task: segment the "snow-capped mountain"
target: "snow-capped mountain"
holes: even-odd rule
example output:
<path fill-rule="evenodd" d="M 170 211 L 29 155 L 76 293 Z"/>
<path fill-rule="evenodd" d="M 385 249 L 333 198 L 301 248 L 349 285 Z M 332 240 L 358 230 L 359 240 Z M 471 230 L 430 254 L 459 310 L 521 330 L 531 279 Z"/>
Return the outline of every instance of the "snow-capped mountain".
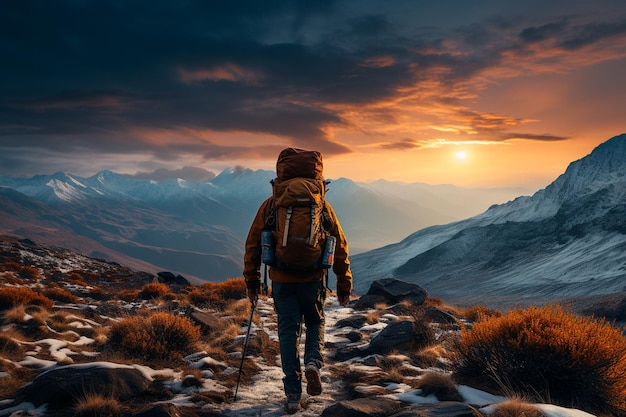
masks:
<path fill-rule="evenodd" d="M 548 186 L 529 197 L 520 197 L 505 204 L 492 206 L 485 212 L 465 220 L 420 230 L 398 243 L 351 257 L 357 292 L 366 290 L 371 282 L 383 276 L 400 278 L 422 285 L 432 293 L 448 300 L 465 300 L 492 303 L 525 298 L 527 303 L 558 299 L 567 296 L 608 293 L 626 290 L 626 264 L 626 134 L 621 134 L 598 146 L 591 154 L 570 164 L 566 171 Z"/>
<path fill-rule="evenodd" d="M 261 202 L 271 194 L 270 180 L 276 175 L 271 171 L 236 168 L 225 170 L 208 182 L 192 182 L 173 178 L 158 182 L 129 177 L 106 170 L 86 178 L 66 173 L 39 175 L 28 179 L 0 176 L 0 231 L 34 240 L 39 243 L 56 245 L 152 272 L 165 269 L 187 276 L 216 281 L 241 275 L 244 241 L 253 218 Z M 358 184 L 348 179 L 342 178 L 331 182 L 327 196 L 341 220 L 353 253 L 379 247 L 404 238 L 408 231 L 463 218 L 458 213 L 440 212 L 432 207 L 434 203 L 448 207 L 458 206 L 453 195 L 449 195 L 449 186 L 433 186 L 392 183 Z M 502 199 L 501 190 L 482 190 L 493 198 Z M 467 190 L 458 189 L 457 202 Z M 469 206 L 465 213 L 477 208 Z"/>

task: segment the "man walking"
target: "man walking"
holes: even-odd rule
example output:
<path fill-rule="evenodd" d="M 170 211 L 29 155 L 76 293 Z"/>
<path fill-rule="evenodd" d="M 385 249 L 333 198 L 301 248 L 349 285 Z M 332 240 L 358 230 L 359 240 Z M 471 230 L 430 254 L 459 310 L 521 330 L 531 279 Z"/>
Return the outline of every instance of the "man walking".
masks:
<path fill-rule="evenodd" d="M 269 276 L 272 282 L 272 294 L 278 318 L 278 329 L 284 388 L 287 399 L 287 411 L 292 414 L 299 410 L 302 391 L 302 374 L 299 351 L 300 336 L 303 322 L 306 329 L 304 358 L 307 393 L 311 395 L 320 395 L 322 391 L 320 372 L 323 363 L 322 350 L 324 343 L 324 305 L 326 290 L 324 279 L 331 264 L 337 279 L 337 294 L 339 303 L 344 306 L 348 303 L 352 285 L 347 240 L 333 209 L 324 199 L 326 183 L 322 175 L 323 166 L 321 153 L 287 147 L 280 154 L 276 164 L 277 177 L 272 183 L 273 195 L 262 203 L 254 219 L 247 238 L 244 259 L 244 276 L 251 302 L 256 303 L 260 291 L 261 279 L 262 252 L 261 235 L 265 232 L 264 238 L 265 250 L 263 262 L 269 266 Z M 268 239 L 273 240 L 273 246 L 269 248 Z"/>

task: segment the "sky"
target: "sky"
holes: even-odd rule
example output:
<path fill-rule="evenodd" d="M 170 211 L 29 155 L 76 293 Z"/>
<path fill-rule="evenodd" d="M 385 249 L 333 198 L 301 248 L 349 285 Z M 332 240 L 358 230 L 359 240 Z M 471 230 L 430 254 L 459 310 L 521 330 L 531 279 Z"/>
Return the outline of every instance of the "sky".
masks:
<path fill-rule="evenodd" d="M 569 163 L 590 153 L 598 144 L 626 131 L 626 3 L 622 0 L 392 0 L 265 0 L 217 1 L 101 0 L 1 0 L 0 13 L 0 175 L 27 177 L 63 171 L 86 177 L 105 169 L 142 176 L 179 176 L 199 180 L 231 167 L 273 170 L 279 150 L 288 147 L 319 150 L 324 155 L 325 177 L 369 181 L 380 179 L 473 187 L 510 187 L 543 188 L 564 171 Z"/>

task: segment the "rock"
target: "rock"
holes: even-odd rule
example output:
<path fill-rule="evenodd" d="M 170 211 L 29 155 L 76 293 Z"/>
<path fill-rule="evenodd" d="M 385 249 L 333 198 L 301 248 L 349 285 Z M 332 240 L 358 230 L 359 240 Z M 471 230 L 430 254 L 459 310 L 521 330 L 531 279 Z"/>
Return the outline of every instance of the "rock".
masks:
<path fill-rule="evenodd" d="M 397 303 L 387 308 L 386 311 L 393 314 L 398 315 L 410 315 L 414 312 L 415 308 L 413 308 L 413 309 L 406 305 L 401 303 Z"/>
<path fill-rule="evenodd" d="M 424 309 L 425 317 L 435 322 L 445 324 L 457 324 L 457 319 L 451 314 L 437 308 L 429 306 Z"/>
<path fill-rule="evenodd" d="M 415 334 L 413 328 L 413 321 L 404 320 L 403 321 L 393 322 L 388 325 L 370 341 L 370 346 L 366 349 L 368 353 L 377 353 L 384 354 L 398 348 L 399 345 L 412 342 L 415 340 Z"/>
<path fill-rule="evenodd" d="M 360 310 L 374 308 L 378 304 L 383 304 L 387 301 L 385 297 L 381 295 L 363 295 L 355 302 L 353 308 L 356 310 Z"/>
<path fill-rule="evenodd" d="M 92 394 L 94 389 L 101 395 L 115 398 L 122 401 L 137 397 L 147 391 L 151 385 L 151 381 L 145 378 L 142 372 L 132 367 L 104 362 L 96 362 L 88 364 L 69 365 L 52 369 L 37 376 L 31 383 L 24 386 L 16 397 L 17 402 L 29 402 L 34 404 L 38 407 L 46 402 L 50 408 L 65 407 L 86 395 Z"/>
<path fill-rule="evenodd" d="M 169 283 L 173 282 L 177 278 L 176 277 L 172 272 L 166 271 L 162 271 L 157 273 L 159 283 L 160 282 L 165 283 Z"/>
<path fill-rule="evenodd" d="M 419 285 L 410 283 L 394 278 L 387 278 L 375 281 L 373 281 L 369 289 L 367 295 L 377 295 L 382 296 L 389 302 L 394 304 L 403 301 L 408 301 L 416 305 L 422 305 L 427 297 L 428 295 L 427 291 Z"/>
<path fill-rule="evenodd" d="M 157 273 L 158 279 L 159 282 L 169 284 L 175 284 L 187 286 L 191 285 L 187 279 L 181 275 L 175 275 L 171 272 L 167 271 L 162 271 Z"/>
<path fill-rule="evenodd" d="M 355 330 L 353 330 L 349 332 L 344 336 L 348 339 L 353 343 L 359 341 L 363 339 L 363 337 L 362 333 Z"/>
<path fill-rule="evenodd" d="M 380 397 L 374 398 L 361 398 L 353 400 L 342 401 L 334 404 L 326 408 L 321 415 L 323 417 L 387 417 L 401 410 L 401 404 L 396 400 L 390 398 Z"/>
<path fill-rule="evenodd" d="M 351 316 L 340 320 L 336 322 L 335 327 L 340 328 L 347 327 L 351 327 L 355 329 L 361 328 L 367 321 L 367 317 L 363 315 L 351 315 Z"/>
<path fill-rule="evenodd" d="M 396 414 L 390 417 L 474 417 L 479 414 L 470 406 L 464 403 L 458 402 L 442 402 L 435 404 L 421 404 L 415 405 Z"/>
<path fill-rule="evenodd" d="M 181 415 L 180 410 L 179 412 L 178 407 L 173 404 L 158 404 L 146 410 L 136 414 L 133 414 L 133 417 L 180 417 Z"/>

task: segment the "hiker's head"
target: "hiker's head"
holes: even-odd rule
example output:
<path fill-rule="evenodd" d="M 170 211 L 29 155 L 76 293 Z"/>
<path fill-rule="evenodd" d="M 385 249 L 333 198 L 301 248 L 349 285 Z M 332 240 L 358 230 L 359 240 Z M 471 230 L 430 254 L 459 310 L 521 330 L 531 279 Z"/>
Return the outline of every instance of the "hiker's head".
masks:
<path fill-rule="evenodd" d="M 323 164 L 321 152 L 316 151 L 311 151 L 295 148 L 286 148 L 280 152 L 277 161 L 276 168 L 277 178 L 280 180 L 286 180 L 291 178 L 300 177 L 323 180 Z"/>

